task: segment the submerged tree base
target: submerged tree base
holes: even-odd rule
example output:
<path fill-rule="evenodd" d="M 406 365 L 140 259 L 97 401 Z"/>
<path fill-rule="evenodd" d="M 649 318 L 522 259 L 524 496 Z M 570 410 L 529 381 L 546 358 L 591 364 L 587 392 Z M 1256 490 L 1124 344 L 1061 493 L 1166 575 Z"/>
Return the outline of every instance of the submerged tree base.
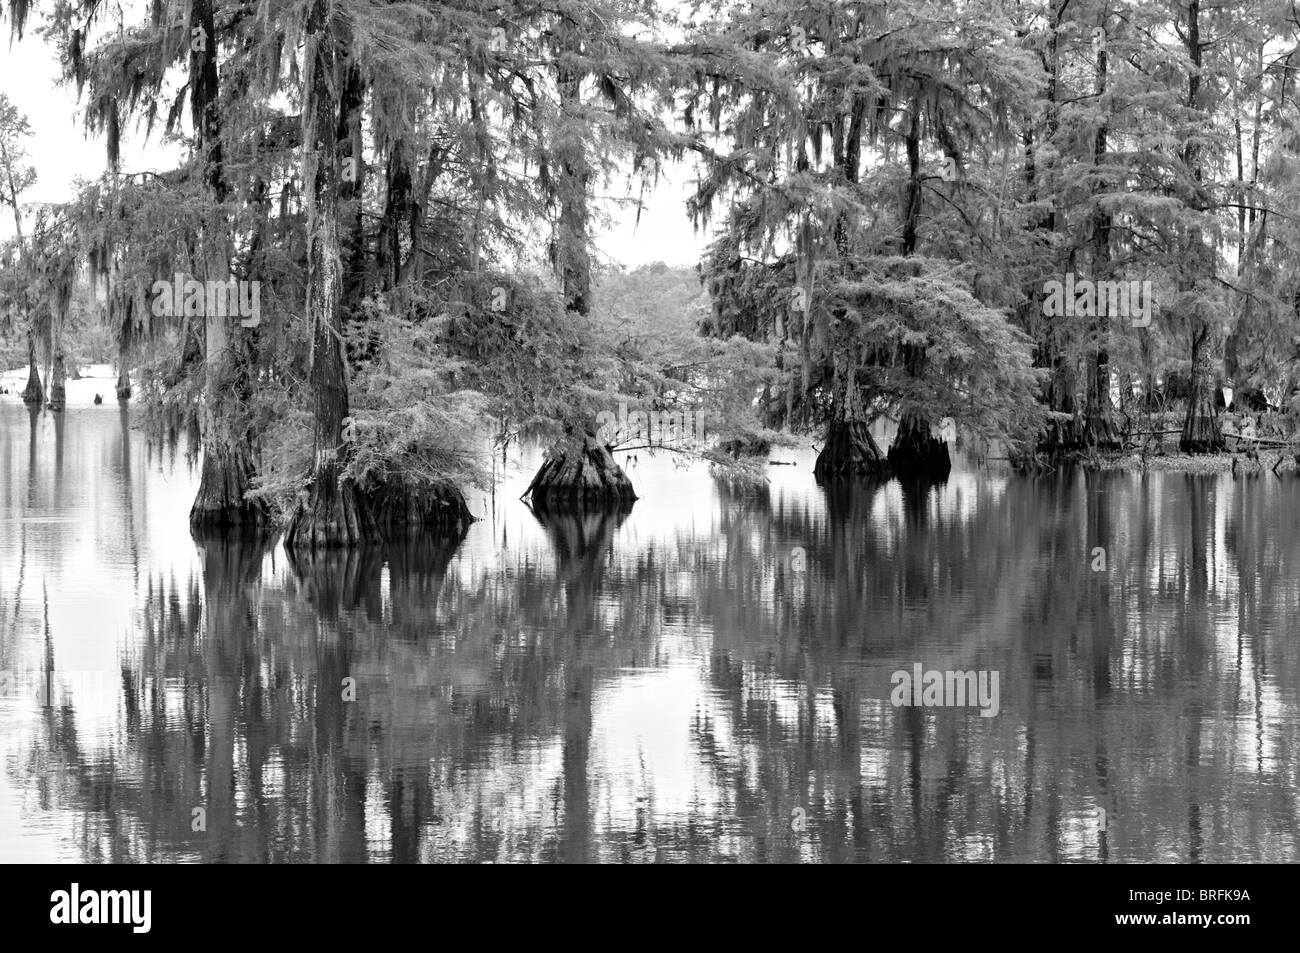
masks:
<path fill-rule="evenodd" d="M 131 398 L 132 394 L 132 390 L 128 371 L 122 371 L 119 375 L 116 386 L 116 395 L 118 400 L 127 400 Z"/>
<path fill-rule="evenodd" d="M 1114 421 L 1110 416 L 1103 413 L 1096 413 L 1085 416 L 1080 429 L 1082 441 L 1089 448 L 1102 451 L 1118 451 L 1122 446 L 1119 430 Z"/>
<path fill-rule="evenodd" d="M 373 519 L 386 541 L 396 541 L 407 535 L 431 531 L 440 536 L 455 538 L 462 537 L 474 520 L 461 491 L 449 481 L 423 481 L 411 484 L 395 475 L 363 487 L 362 491 Z"/>
<path fill-rule="evenodd" d="M 40 407 L 44 402 L 44 392 L 37 369 L 33 364 L 30 368 L 28 381 L 22 395 L 23 403 Z"/>
<path fill-rule="evenodd" d="M 51 411 L 62 411 L 66 404 L 66 366 L 62 354 L 58 354 L 55 358 L 49 379 L 50 391 L 48 406 Z"/>
<path fill-rule="evenodd" d="M 1083 449 L 1083 423 L 1074 397 L 1076 377 L 1069 363 L 1057 360 L 1043 396 L 1044 403 L 1052 412 L 1036 451 L 1050 461 L 1059 461 Z"/>
<path fill-rule="evenodd" d="M 337 463 L 320 463 L 291 517 L 285 532 L 284 543 L 287 549 L 313 550 L 359 546 L 380 542 L 381 536 L 365 496 L 350 477 L 340 477 Z"/>
<path fill-rule="evenodd" d="M 252 463 L 240 455 L 222 455 L 205 450 L 200 486 L 189 516 L 191 530 L 197 532 L 219 531 L 232 529 L 249 530 L 261 528 L 267 524 L 270 515 L 262 501 L 245 499 L 253 474 Z"/>
<path fill-rule="evenodd" d="M 631 481 L 615 460 L 611 451 L 593 435 L 587 435 L 580 446 L 552 447 L 525 493 L 536 508 L 549 509 L 588 507 L 618 507 L 630 504 L 637 500 Z"/>
<path fill-rule="evenodd" d="M 814 468 L 814 479 L 820 484 L 835 478 L 880 477 L 889 475 L 890 464 L 870 433 L 868 423 L 858 420 L 833 420 L 829 427 L 825 443 L 817 458 Z"/>
<path fill-rule="evenodd" d="M 898 432 L 888 454 L 889 463 L 896 477 L 945 480 L 951 471 L 951 458 L 945 441 L 932 435 L 928 422 L 916 414 L 905 414 L 900 424 Z"/>
<path fill-rule="evenodd" d="M 1202 454 L 1221 453 L 1226 450 L 1226 440 L 1216 425 L 1215 412 L 1212 402 L 1207 396 L 1199 400 L 1193 400 L 1189 405 L 1180 436 L 1179 451 L 1185 454 Z"/>

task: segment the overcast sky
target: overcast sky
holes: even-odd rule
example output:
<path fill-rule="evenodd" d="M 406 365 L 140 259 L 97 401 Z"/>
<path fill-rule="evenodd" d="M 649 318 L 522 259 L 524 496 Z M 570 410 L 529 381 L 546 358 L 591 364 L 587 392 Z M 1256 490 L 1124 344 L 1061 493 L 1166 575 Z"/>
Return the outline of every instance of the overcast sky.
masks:
<path fill-rule="evenodd" d="M 27 147 L 38 174 L 37 185 L 23 197 L 30 202 L 58 202 L 70 198 L 75 177 L 91 179 L 103 172 L 106 163 L 103 139 L 86 138 L 73 89 L 56 85 L 58 71 L 55 50 L 34 33 L 41 21 L 34 16 L 22 41 L 8 42 L 8 22 L 0 26 L 0 88 L 26 116 L 35 134 Z M 706 238 L 696 235 L 685 213 L 684 203 L 694 171 L 687 165 L 669 169 L 666 178 L 650 196 L 638 224 L 631 209 L 615 211 L 612 227 L 597 239 L 602 256 L 632 267 L 660 260 L 675 265 L 695 265 Z M 125 131 L 127 137 L 122 156 L 122 170 L 164 169 L 179 163 L 180 149 L 157 142 L 143 143 L 141 133 L 132 128 Z M 12 214 L 7 208 L 0 218 L 0 237 L 8 237 L 13 231 Z"/>

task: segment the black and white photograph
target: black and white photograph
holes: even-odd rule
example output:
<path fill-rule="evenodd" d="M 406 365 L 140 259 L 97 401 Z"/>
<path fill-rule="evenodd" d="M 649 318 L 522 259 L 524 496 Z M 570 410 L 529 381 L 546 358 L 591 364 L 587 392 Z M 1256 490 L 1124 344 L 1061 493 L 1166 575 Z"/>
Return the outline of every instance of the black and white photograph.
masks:
<path fill-rule="evenodd" d="M 41 866 L 42 900 L 21 913 L 34 923 L 146 933 L 168 904 L 113 887 L 113 870 L 132 864 L 158 888 L 284 864 L 988 865 L 1048 885 L 1068 867 L 1108 872 L 1093 918 L 1117 937 L 1135 926 L 1191 927 L 1229 943 L 1259 919 L 1241 870 L 1300 863 L 1300 5 L 1292 0 L 0 0 L 0 863 Z"/>

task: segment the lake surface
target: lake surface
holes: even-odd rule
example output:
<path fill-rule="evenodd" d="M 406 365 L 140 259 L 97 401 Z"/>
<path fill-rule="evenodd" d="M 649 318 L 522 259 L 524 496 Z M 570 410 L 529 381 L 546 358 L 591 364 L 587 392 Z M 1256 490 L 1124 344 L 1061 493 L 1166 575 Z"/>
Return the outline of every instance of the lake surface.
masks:
<path fill-rule="evenodd" d="M 513 468 L 495 496 L 473 495 L 478 521 L 458 546 L 427 542 L 294 564 L 279 545 L 192 540 L 186 518 L 199 475 L 183 439 L 151 443 L 116 402 L 34 415 L 8 395 L 0 411 L 0 860 L 147 861 L 1193 861 L 1298 861 L 1300 847 L 1300 478 L 1062 473 L 1033 479 L 962 463 L 943 487 L 905 489 L 896 482 L 827 492 L 812 482 L 812 451 L 780 452 L 766 492 L 734 492 L 702 470 L 641 456 L 630 474 L 642 498 L 627 517 L 539 520 L 518 500 L 532 467 Z M 893 705 L 893 673 L 928 670 L 998 673 L 998 708 Z"/>

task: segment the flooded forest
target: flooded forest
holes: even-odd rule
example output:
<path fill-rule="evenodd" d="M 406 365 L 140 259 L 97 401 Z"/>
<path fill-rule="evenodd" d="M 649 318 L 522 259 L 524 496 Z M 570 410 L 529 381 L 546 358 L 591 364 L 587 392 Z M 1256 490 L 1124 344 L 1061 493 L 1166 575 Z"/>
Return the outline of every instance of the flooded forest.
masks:
<path fill-rule="evenodd" d="M 0 695 L 0 863 L 597 863 L 1296 862 L 1300 856 L 1300 19 L 1289 0 L 404 0 L 0 0 Z"/>

